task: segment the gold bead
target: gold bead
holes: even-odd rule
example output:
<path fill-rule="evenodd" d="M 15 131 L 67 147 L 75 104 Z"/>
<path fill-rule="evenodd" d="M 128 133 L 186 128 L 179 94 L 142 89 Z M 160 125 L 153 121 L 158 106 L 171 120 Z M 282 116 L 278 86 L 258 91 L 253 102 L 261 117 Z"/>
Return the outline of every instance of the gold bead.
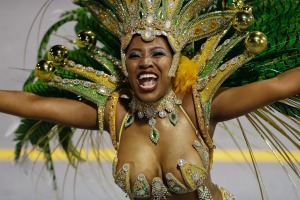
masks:
<path fill-rule="evenodd" d="M 51 47 L 49 51 L 48 52 L 48 60 L 53 62 L 54 65 L 60 65 L 64 64 L 67 60 L 69 52 L 68 51 L 66 47 L 62 45 L 56 45 L 52 47 Z"/>
<path fill-rule="evenodd" d="M 86 48 L 90 50 L 91 50 L 95 47 L 96 43 L 96 35 L 91 31 L 81 31 L 77 36 L 76 40 L 76 44 L 77 44 L 79 48 Z"/>
<path fill-rule="evenodd" d="M 38 62 L 35 68 L 35 73 L 38 78 L 44 81 L 50 81 L 54 75 L 56 69 L 55 68 L 55 67 L 51 61 L 42 60 Z"/>
<path fill-rule="evenodd" d="M 255 54 L 260 53 L 266 49 L 267 45 L 267 38 L 262 32 L 257 31 L 250 33 L 245 39 L 245 45 L 248 51 Z"/>
<path fill-rule="evenodd" d="M 234 0 L 233 3 L 234 1 L 239 8 L 240 8 L 244 5 L 244 1 L 242 0 Z"/>
<path fill-rule="evenodd" d="M 243 5 L 241 9 L 243 11 L 248 13 L 252 13 L 252 7 L 248 5 Z"/>
<path fill-rule="evenodd" d="M 233 19 L 233 26 L 236 30 L 241 31 L 248 29 L 254 22 L 254 18 L 252 14 L 247 12 L 241 11 L 239 13 L 238 11 Z"/>
<path fill-rule="evenodd" d="M 244 0 L 233 0 L 230 6 L 229 5 L 229 9 L 234 10 L 239 10 L 245 5 L 243 1 Z"/>

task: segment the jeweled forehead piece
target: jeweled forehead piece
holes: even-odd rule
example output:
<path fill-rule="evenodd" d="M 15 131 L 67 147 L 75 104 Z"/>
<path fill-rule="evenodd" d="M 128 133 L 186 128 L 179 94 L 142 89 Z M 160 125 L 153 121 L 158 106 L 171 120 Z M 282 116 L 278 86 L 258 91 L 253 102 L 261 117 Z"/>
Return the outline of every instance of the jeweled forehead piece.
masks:
<path fill-rule="evenodd" d="M 214 0 L 192 0 L 188 1 L 180 0 L 76 0 L 75 3 L 81 4 L 89 9 L 95 19 L 103 26 L 113 34 L 119 38 L 121 43 L 121 56 L 124 73 L 127 77 L 128 74 L 125 65 L 126 56 L 125 51 L 134 34 L 140 34 L 144 41 L 151 41 L 157 36 L 165 35 L 174 52 L 172 64 L 169 73 L 170 77 L 175 76 L 180 57 L 180 51 L 189 43 L 204 38 L 208 37 L 226 28 L 231 25 L 231 20 L 237 12 L 233 10 L 223 11 L 217 11 L 208 13 L 203 11 L 213 5 Z"/>

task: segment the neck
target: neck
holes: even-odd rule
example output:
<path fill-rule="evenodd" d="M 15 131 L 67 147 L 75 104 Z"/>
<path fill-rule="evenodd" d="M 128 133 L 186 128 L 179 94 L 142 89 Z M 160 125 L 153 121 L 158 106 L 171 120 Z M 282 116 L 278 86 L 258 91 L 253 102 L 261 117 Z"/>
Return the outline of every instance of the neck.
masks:
<path fill-rule="evenodd" d="M 131 112 L 132 113 L 138 112 L 138 116 L 142 119 L 145 115 L 148 119 L 152 118 L 155 118 L 156 114 L 159 113 L 159 116 L 164 116 L 164 113 L 168 112 L 169 113 L 173 112 L 175 110 L 176 106 L 181 104 L 181 100 L 177 99 L 175 93 L 171 89 L 166 95 L 157 101 L 148 103 L 140 101 L 136 96 L 133 96 L 133 98 L 129 106 L 130 106 Z"/>

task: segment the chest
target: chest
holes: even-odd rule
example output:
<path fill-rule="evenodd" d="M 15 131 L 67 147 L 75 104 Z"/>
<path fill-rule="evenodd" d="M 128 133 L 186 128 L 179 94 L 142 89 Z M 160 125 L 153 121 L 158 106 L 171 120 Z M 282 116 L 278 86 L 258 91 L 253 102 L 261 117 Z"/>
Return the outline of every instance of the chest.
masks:
<path fill-rule="evenodd" d="M 198 138 L 195 129 L 187 118 L 182 113 L 179 115 L 180 119 L 175 126 L 166 119 L 157 119 L 156 128 L 159 132 L 159 139 L 156 145 L 149 138 L 151 127 L 143 120 L 137 120 L 129 127 L 123 130 L 119 143 L 119 147 L 117 157 L 114 162 L 114 176 L 117 183 L 125 192 L 134 196 L 138 195 L 138 191 L 142 193 L 147 193 L 148 189 L 152 187 L 152 192 L 155 185 L 162 190 L 175 192 L 182 193 L 193 191 L 205 181 L 209 160 L 208 155 L 208 150 L 201 138 Z"/>

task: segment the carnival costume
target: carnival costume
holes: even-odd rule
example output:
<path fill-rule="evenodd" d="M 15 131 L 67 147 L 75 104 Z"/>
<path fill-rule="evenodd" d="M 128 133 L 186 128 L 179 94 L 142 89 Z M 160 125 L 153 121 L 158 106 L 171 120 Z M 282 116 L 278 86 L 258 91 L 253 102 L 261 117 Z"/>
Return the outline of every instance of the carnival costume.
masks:
<path fill-rule="evenodd" d="M 169 76 L 174 77 L 173 88 L 162 100 L 148 104 L 139 101 L 134 95 L 125 96 L 130 100 L 128 113 L 124 118 L 122 128 L 128 128 L 135 122 L 135 118 L 147 118 L 150 128 L 149 137 L 154 144 L 159 143 L 160 134 L 156 126 L 156 119 L 168 117 L 171 124 L 176 126 L 179 119 L 177 111 L 185 113 L 181 106 L 181 101 L 177 99 L 175 93 L 192 93 L 200 131 L 192 125 L 198 138 L 193 144 L 202 161 L 203 166 L 197 166 L 182 159 L 177 162 L 186 184 L 181 183 L 170 173 L 166 173 L 166 183 L 156 176 L 150 184 L 145 179 L 145 174 L 139 174 L 132 191 L 129 182 L 130 164 L 124 164 L 121 170 L 116 173 L 117 157 L 113 164 L 113 172 L 116 183 L 126 192 L 131 199 L 146 198 L 160 199 L 170 195 L 170 192 L 180 194 L 197 190 L 199 199 L 212 199 L 210 193 L 203 183 L 212 164 L 214 144 L 208 132 L 211 102 L 214 95 L 220 87 L 234 87 L 270 78 L 300 65 L 300 48 L 299 32 L 300 26 L 299 1 L 288 0 L 282 1 L 244 1 L 182 0 L 139 0 L 135 1 L 125 0 L 76 0 L 75 3 L 83 7 L 63 15 L 61 20 L 52 26 L 43 38 L 39 53 L 39 62 L 24 86 L 24 90 L 43 96 L 53 96 L 91 102 L 98 106 L 99 132 L 104 131 L 104 114 L 105 106 L 109 105 L 109 131 L 113 145 L 117 151 L 122 131 L 117 135 L 115 124 L 116 104 L 128 88 L 126 81 L 127 71 L 125 65 L 125 50 L 134 35 L 140 35 L 144 41 L 152 41 L 157 35 L 166 37 L 174 53 Z M 299 94 L 290 98 L 260 109 L 246 115 L 266 143 L 271 143 L 273 147 L 289 165 L 298 178 L 300 178 L 299 165 L 295 158 L 272 132 L 263 125 L 262 121 L 266 121 L 285 136 L 299 150 L 299 131 L 285 121 L 275 116 L 274 109 L 286 115 L 286 120 L 293 120 L 299 128 L 300 106 Z M 72 142 L 73 128 L 42 121 L 24 119 L 16 132 L 16 161 L 21 157 L 21 150 L 28 142 L 41 148 L 46 155 L 46 165 L 56 179 L 52 166 L 50 140 L 57 135 L 61 145 L 69 158 L 70 163 L 76 166 L 78 161 L 83 159 Z M 80 47 L 69 50 L 59 44 L 47 51 L 47 45 L 50 35 L 61 26 L 70 21 L 76 21 L 77 45 Z M 223 199 L 233 199 L 232 195 L 220 188 L 223 193 Z M 104 47 L 96 47 L 97 39 Z M 281 128 L 279 122 L 288 130 Z M 248 137 L 244 134 L 246 142 Z"/>

